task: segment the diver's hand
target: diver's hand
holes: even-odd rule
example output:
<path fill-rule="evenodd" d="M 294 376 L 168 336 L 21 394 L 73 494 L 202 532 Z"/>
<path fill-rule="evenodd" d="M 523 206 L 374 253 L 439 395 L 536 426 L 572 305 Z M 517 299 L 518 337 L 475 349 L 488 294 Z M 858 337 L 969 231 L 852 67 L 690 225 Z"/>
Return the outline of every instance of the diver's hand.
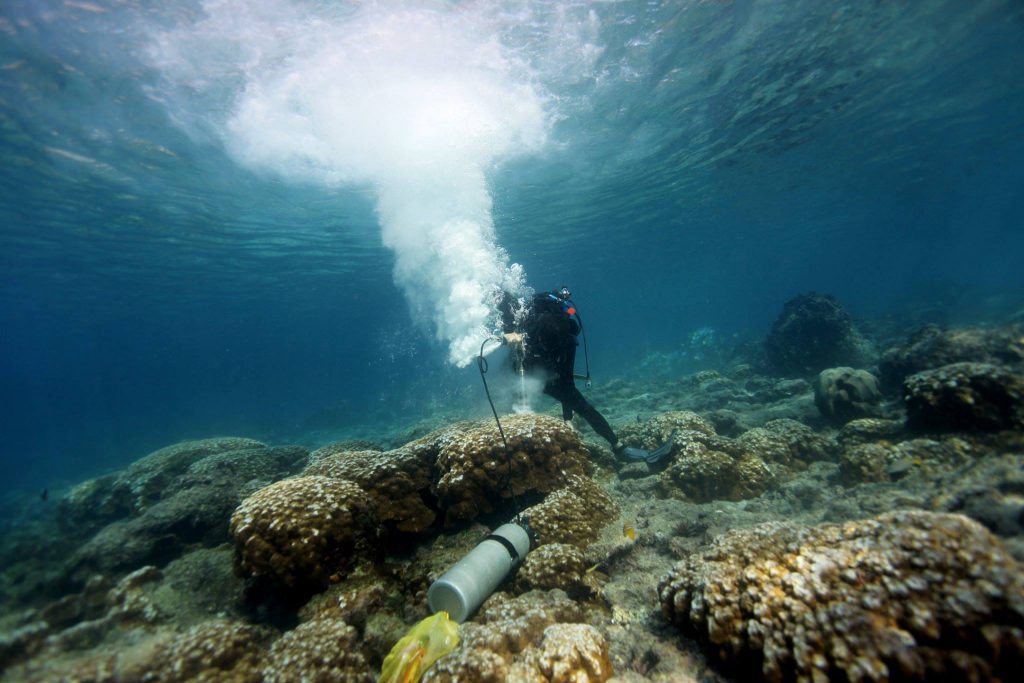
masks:
<path fill-rule="evenodd" d="M 520 333 L 516 333 L 506 333 L 503 335 L 504 339 L 504 344 L 512 346 L 518 346 L 523 344 L 524 339 L 524 335 Z"/>

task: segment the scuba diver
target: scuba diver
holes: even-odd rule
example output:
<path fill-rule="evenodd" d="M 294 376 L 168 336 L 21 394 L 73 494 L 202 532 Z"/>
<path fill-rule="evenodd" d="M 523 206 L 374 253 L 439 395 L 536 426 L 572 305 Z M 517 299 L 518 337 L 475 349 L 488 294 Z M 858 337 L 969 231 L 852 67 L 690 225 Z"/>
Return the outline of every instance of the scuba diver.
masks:
<path fill-rule="evenodd" d="M 504 343 L 513 348 L 517 370 L 540 374 L 545 381 L 543 392 L 561 402 L 564 421 L 570 421 L 576 412 L 583 417 L 595 432 L 609 442 L 616 456 L 653 463 L 660 460 L 672 450 L 674 433 L 663 446 L 653 451 L 627 447 L 620 443 L 611 426 L 599 411 L 591 405 L 575 385 L 575 360 L 579 334 L 584 333 L 584 351 L 586 340 L 581 318 L 571 298 L 571 291 L 564 286 L 557 290 L 537 293 L 525 306 L 525 310 L 516 310 L 516 298 L 505 292 L 499 304 Z M 589 363 L 586 375 L 580 379 L 590 380 Z"/>

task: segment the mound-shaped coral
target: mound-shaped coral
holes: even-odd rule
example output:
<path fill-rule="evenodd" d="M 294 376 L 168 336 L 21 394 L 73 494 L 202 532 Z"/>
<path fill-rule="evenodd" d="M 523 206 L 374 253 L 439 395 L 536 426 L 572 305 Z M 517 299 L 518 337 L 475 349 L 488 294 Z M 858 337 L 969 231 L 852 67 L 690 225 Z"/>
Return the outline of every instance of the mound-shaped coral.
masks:
<path fill-rule="evenodd" d="M 524 590 L 537 589 L 545 590 L 558 588 L 570 593 L 580 590 L 586 567 L 586 561 L 583 553 L 577 546 L 560 543 L 552 543 L 536 548 L 527 555 L 516 577 L 517 584 Z"/>
<path fill-rule="evenodd" d="M 235 541 L 237 567 L 243 574 L 266 577 L 290 587 L 319 588 L 326 586 L 331 576 L 345 567 L 357 542 L 372 532 L 376 522 L 364 491 L 354 483 L 325 477 L 309 476 L 283 480 L 262 489 L 243 501 L 231 518 L 230 528 Z"/>
<path fill-rule="evenodd" d="M 764 343 L 764 349 L 769 362 L 777 371 L 799 375 L 819 372 L 825 368 L 841 365 L 858 365 L 865 360 L 869 352 L 868 346 L 857 332 L 849 315 L 833 297 L 812 292 L 792 298 L 786 302 Z"/>
<path fill-rule="evenodd" d="M 653 450 L 667 442 L 671 434 L 675 433 L 677 442 L 694 441 L 706 443 L 707 438 L 715 436 L 715 431 L 711 424 L 695 413 L 688 411 L 669 411 L 654 416 L 641 423 L 633 423 L 626 425 L 619 430 L 618 435 L 621 442 L 630 446 Z"/>
<path fill-rule="evenodd" d="M 463 423 L 441 431 L 433 441 L 440 447 L 436 464 L 439 474 L 434 491 L 446 512 L 446 520 L 471 519 L 481 513 L 493 510 L 492 501 L 496 498 L 506 498 L 529 491 L 550 492 L 566 484 L 572 476 L 588 475 L 592 469 L 588 451 L 575 431 L 563 420 L 536 414 L 506 416 L 501 422 L 508 445 L 508 452 L 493 421 Z"/>
<path fill-rule="evenodd" d="M 505 681 L 545 681 L 564 683 L 584 683 L 604 681 L 613 675 L 606 639 L 592 626 L 583 623 L 579 608 L 560 591 L 555 590 L 547 593 L 534 591 L 512 599 L 498 594 L 488 601 L 474 621 L 463 625 L 461 643 L 455 651 L 438 661 L 424 676 L 423 683 L 454 683 L 458 681 L 473 681 L 477 683 L 501 683 Z"/>
<path fill-rule="evenodd" d="M 413 532 L 422 531 L 435 520 L 435 513 L 424 503 L 422 494 L 430 490 L 433 464 L 436 453 L 429 448 L 418 448 L 411 445 L 397 450 L 384 452 L 371 450 L 347 451 L 320 454 L 304 471 L 305 475 L 325 476 L 354 482 L 366 491 L 378 517 L 382 522 L 394 521 L 398 529 Z"/>
<path fill-rule="evenodd" d="M 762 427 L 755 428 L 743 433 L 736 441 L 742 451 L 756 455 L 767 464 L 793 470 L 803 469 L 810 462 L 827 459 L 831 456 L 833 445 L 829 440 L 817 434 L 809 427 L 795 420 L 783 418 L 769 421 Z"/>
<path fill-rule="evenodd" d="M 815 403 L 822 415 L 827 418 L 841 424 L 857 418 L 869 417 L 875 414 L 882 399 L 877 380 L 870 372 L 848 367 L 838 367 L 822 370 L 815 383 Z"/>
<path fill-rule="evenodd" d="M 920 512 L 895 512 L 867 520 L 806 528 L 775 522 L 724 534 L 707 550 L 683 560 L 658 584 L 664 615 L 687 633 L 706 644 L 711 655 L 742 670 L 757 671 L 766 681 L 996 680 L 1011 680 L 1024 660 L 1024 572 L 980 524 L 961 516 Z"/>
<path fill-rule="evenodd" d="M 551 494 L 542 502 L 525 510 L 523 515 L 530 527 L 538 535 L 538 544 L 560 543 L 571 544 L 583 549 L 596 539 L 603 527 L 619 515 L 619 507 L 590 477 L 576 475 L 569 477 L 566 486 Z"/>
<path fill-rule="evenodd" d="M 773 480 L 773 473 L 758 456 L 748 453 L 742 453 L 736 456 L 709 447 L 697 441 L 684 441 L 672 461 L 660 476 L 659 485 L 664 494 L 672 496 L 680 495 L 697 502 L 707 502 L 713 500 L 740 500 L 758 495 L 764 491 Z"/>
<path fill-rule="evenodd" d="M 1001 366 L 978 363 L 957 363 L 907 376 L 904 384 L 904 397 L 907 409 L 907 425 L 912 429 L 949 431 L 954 430 L 975 430 L 990 431 L 1024 428 L 1024 376 Z"/>

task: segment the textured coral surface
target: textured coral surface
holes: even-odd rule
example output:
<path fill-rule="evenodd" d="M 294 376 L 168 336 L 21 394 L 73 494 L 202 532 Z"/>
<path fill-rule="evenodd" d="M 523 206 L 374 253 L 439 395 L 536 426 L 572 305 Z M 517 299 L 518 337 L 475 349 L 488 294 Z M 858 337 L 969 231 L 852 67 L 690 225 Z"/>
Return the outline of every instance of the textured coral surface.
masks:
<path fill-rule="evenodd" d="M 538 535 L 538 544 L 563 543 L 584 547 L 594 540 L 606 524 L 617 516 L 619 511 L 617 504 L 591 479 L 581 476 L 569 477 L 568 485 L 548 496 L 543 502 L 524 511 L 524 515 L 533 531 Z"/>
<path fill-rule="evenodd" d="M 325 477 L 310 476 L 283 480 L 260 490 L 243 502 L 231 517 L 231 532 L 236 542 L 236 558 L 239 569 L 246 574 L 267 577 L 288 586 L 325 586 L 332 575 L 341 570 L 357 541 L 372 528 L 373 521 L 365 492 L 354 483 Z"/>
<path fill-rule="evenodd" d="M 962 516 L 921 512 L 897 512 L 862 521 L 805 528 L 776 522 L 725 534 L 708 549 L 677 564 L 658 586 L 664 614 L 685 632 L 708 644 L 710 653 L 741 670 L 757 671 L 768 681 L 850 680 L 857 681 L 1013 678 L 1012 672 L 1024 662 L 1024 575 L 1021 567 L 982 526 Z"/>
<path fill-rule="evenodd" d="M 458 681 L 497 683 L 505 681 L 575 683 L 588 683 L 608 680 L 613 673 L 604 636 L 596 628 L 583 623 L 583 613 L 563 592 L 555 590 L 548 592 L 532 591 L 516 598 L 497 595 L 487 602 L 475 622 L 464 626 L 460 646 L 451 654 L 439 660 L 423 679 L 424 683 L 454 683 Z"/>
<path fill-rule="evenodd" d="M 440 448 L 437 460 L 439 476 L 434 490 L 446 511 L 448 520 L 469 519 L 493 509 L 491 498 L 507 498 L 530 491 L 548 492 L 561 487 L 573 476 L 589 474 L 591 468 L 589 454 L 577 433 L 565 421 L 541 415 L 525 414 L 505 417 L 501 424 L 508 444 L 507 452 L 494 421 L 465 423 L 441 432 L 435 439 Z"/>

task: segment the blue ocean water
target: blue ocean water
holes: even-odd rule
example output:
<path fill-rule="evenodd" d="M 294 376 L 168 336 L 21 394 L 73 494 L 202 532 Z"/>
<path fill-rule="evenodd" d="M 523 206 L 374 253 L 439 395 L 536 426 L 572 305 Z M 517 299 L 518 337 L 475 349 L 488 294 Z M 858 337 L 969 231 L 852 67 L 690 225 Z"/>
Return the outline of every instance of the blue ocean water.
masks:
<path fill-rule="evenodd" d="M 327 433 L 372 436 L 444 411 L 469 417 L 488 411 L 466 341 L 483 328 L 481 291 L 516 280 L 518 263 L 534 288 L 570 285 L 587 326 L 589 359 L 598 381 L 634 371 L 653 352 L 671 353 L 704 328 L 725 339 L 761 339 L 787 298 L 810 289 L 834 294 L 854 316 L 901 319 L 926 314 L 948 321 L 1003 320 L 1024 307 L 1024 55 L 1024 6 L 1011 0 L 884 2 L 792 1 L 369 3 L 223 1 L 185 2 L 6 0 L 0 13 L 0 480 L 11 488 L 57 487 L 117 467 L 176 440 L 233 433 L 281 442 Z"/>

